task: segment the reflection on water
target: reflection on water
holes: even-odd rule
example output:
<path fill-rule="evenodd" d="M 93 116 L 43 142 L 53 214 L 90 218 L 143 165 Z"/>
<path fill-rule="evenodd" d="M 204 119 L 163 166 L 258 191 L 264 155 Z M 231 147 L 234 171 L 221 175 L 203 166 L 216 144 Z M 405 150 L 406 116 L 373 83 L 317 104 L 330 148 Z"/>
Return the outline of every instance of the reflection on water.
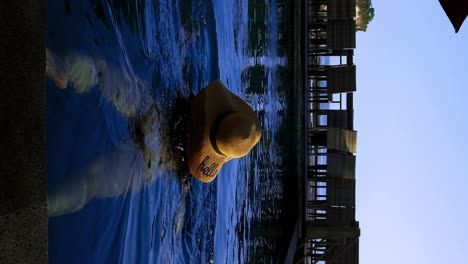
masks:
<path fill-rule="evenodd" d="M 281 241 L 285 235 L 279 227 L 285 215 L 284 198 L 286 133 L 284 128 L 287 116 L 287 59 L 284 47 L 284 6 L 274 1 L 253 0 L 205 1 L 98 0 L 78 1 L 48 1 L 47 12 L 48 113 L 49 212 L 52 217 L 49 224 L 49 255 L 51 263 L 184 263 L 233 262 L 267 263 L 276 259 L 283 248 Z M 189 96 L 214 79 L 220 79 L 235 93 L 249 102 L 258 115 L 264 131 L 258 146 L 245 158 L 228 162 L 216 181 L 210 184 L 187 180 L 187 173 L 182 158 L 182 144 Z"/>
<path fill-rule="evenodd" d="M 287 58 L 285 52 L 283 40 L 286 36 L 284 29 L 286 18 L 284 6 L 274 1 L 250 0 L 247 7 L 246 32 L 248 36 L 243 53 L 243 64 L 241 72 L 241 83 L 244 96 L 256 111 L 263 127 L 263 135 L 258 145 L 251 153 L 240 162 L 239 167 L 242 172 L 237 181 L 235 213 L 234 230 L 237 236 L 234 248 L 239 261 L 243 263 L 265 263 L 276 262 L 284 249 L 289 230 L 283 228 L 282 223 L 286 223 L 284 191 L 283 183 L 287 180 L 285 170 L 288 162 L 284 158 L 287 148 L 287 136 L 284 132 L 287 115 Z"/>

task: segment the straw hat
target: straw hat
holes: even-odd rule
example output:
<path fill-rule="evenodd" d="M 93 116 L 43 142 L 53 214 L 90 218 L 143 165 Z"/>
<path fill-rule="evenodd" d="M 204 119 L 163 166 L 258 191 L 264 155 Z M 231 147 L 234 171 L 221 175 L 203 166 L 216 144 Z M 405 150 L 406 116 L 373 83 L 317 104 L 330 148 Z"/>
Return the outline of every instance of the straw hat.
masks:
<path fill-rule="evenodd" d="M 234 158 L 239 158 L 247 155 L 250 151 L 258 142 L 261 136 L 261 130 L 260 123 L 251 107 L 244 101 L 236 95 L 231 92 L 218 80 L 210 83 L 197 94 L 191 101 L 191 119 L 188 125 L 188 129 L 186 149 L 186 157 L 189 170 L 192 175 L 199 180 L 206 183 L 213 181 L 222 167 L 224 163 Z"/>

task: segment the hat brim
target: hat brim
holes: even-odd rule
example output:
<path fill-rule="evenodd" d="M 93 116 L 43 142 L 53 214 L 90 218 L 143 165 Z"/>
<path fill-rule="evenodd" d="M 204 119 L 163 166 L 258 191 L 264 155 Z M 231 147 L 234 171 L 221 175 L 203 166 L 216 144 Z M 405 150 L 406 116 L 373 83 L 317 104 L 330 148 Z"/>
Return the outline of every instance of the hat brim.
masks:
<path fill-rule="evenodd" d="M 192 99 L 191 106 L 191 120 L 188 125 L 188 131 L 186 147 L 186 157 L 189 170 L 192 175 L 199 180 L 206 183 L 213 181 L 223 166 L 225 162 L 229 161 L 231 157 L 226 156 L 216 151 L 211 143 L 210 136 L 211 129 L 216 119 L 225 114 L 237 112 L 251 117 L 255 122 L 258 129 L 260 130 L 260 124 L 252 108 L 238 96 L 231 92 L 218 80 L 212 82 L 204 88 Z M 258 137 L 260 138 L 260 131 Z"/>

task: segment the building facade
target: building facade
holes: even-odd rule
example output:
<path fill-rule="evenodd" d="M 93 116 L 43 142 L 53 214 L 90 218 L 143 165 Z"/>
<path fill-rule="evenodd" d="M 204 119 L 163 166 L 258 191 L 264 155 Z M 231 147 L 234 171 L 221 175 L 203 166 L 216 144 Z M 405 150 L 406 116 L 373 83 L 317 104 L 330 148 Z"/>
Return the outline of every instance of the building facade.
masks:
<path fill-rule="evenodd" d="M 356 67 L 353 62 L 353 51 L 356 46 L 356 0 L 306 0 L 304 13 L 305 78 L 304 82 L 305 108 L 305 132 L 306 152 L 304 174 L 303 214 L 299 220 L 300 229 L 295 247 L 293 263 L 348 264 L 359 264 L 359 243 L 360 229 L 355 217 L 355 193 L 356 139 L 357 133 L 354 129 L 353 114 L 353 94 L 356 90 Z"/>

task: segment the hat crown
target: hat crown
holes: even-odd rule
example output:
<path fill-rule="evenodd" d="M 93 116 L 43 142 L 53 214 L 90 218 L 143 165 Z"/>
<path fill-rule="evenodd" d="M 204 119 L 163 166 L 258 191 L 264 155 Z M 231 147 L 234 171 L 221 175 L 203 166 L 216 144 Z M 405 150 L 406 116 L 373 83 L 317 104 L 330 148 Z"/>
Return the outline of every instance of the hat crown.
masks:
<path fill-rule="evenodd" d="M 229 90 L 218 80 L 212 82 L 205 87 L 196 95 L 192 98 L 190 109 L 191 109 L 190 122 L 187 127 L 185 153 L 189 170 L 192 175 L 199 180 L 206 183 L 211 182 L 216 178 L 218 173 L 226 162 L 234 158 L 245 156 L 258 142 L 261 136 L 262 131 L 260 123 L 254 111 L 246 102 Z"/>
<path fill-rule="evenodd" d="M 229 157 L 236 158 L 242 157 L 248 154 L 258 141 L 259 139 L 257 124 L 250 118 L 240 113 L 232 113 L 225 117 L 220 123 L 216 133 L 216 143 L 217 147 L 222 154 Z"/>

